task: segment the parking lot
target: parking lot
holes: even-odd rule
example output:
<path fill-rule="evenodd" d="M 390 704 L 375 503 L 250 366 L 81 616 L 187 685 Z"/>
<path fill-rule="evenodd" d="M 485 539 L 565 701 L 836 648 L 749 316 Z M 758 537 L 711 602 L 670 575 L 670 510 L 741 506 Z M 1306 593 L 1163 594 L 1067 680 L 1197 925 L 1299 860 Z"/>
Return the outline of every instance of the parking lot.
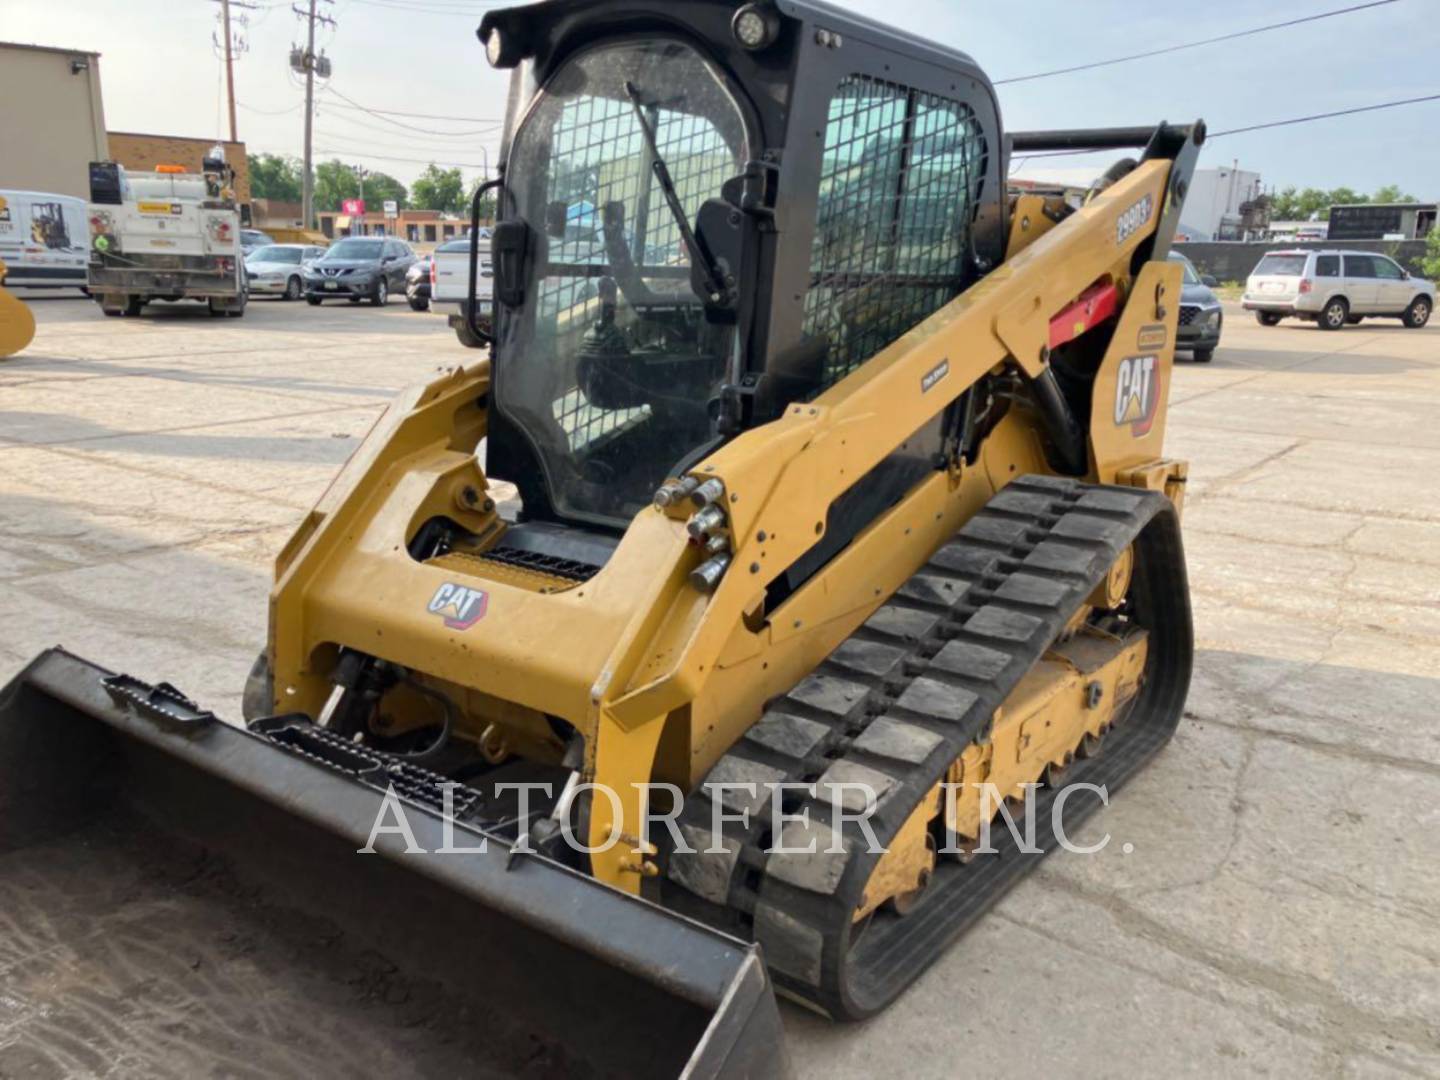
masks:
<path fill-rule="evenodd" d="M 1057 855 L 1023 883 L 889 1012 L 862 1027 L 837 1027 L 786 1006 L 792 1056 L 804 1076 L 1019 1074 L 1065 1062 L 1064 1075 L 1265 1074 L 1390 1077 L 1440 1072 L 1440 483 L 1440 323 L 1414 332 L 1389 319 L 1328 333 L 1294 322 L 1266 330 L 1230 304 L 1224 342 L 1210 365 L 1175 365 L 1166 449 L 1192 462 L 1184 516 L 1199 652 L 1187 718 L 1174 742 L 1079 839 L 1112 838 L 1098 856 Z M 0 369 L 0 682 L 53 643 L 146 679 L 165 679 L 227 716 L 238 717 L 241 683 L 264 637 L 270 560 L 398 387 L 479 355 L 461 348 L 439 315 L 414 313 L 399 299 L 383 309 L 254 301 L 242 320 L 212 319 L 197 305 L 153 305 L 142 318 L 104 318 L 93 302 L 27 297 L 40 325 L 35 343 Z"/>

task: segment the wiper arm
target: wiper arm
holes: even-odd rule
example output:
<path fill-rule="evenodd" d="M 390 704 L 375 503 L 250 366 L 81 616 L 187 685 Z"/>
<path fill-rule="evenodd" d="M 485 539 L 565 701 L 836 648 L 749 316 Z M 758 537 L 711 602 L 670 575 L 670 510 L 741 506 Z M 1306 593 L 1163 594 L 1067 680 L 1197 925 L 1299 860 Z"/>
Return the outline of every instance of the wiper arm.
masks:
<path fill-rule="evenodd" d="M 655 133 L 645 115 L 638 88 L 627 80 L 624 86 L 652 159 L 652 170 L 660 186 L 668 208 L 695 265 L 700 268 L 704 279 L 703 284 L 710 303 L 729 306 L 732 292 L 724 284 L 719 269 L 701 248 L 679 200 L 667 165 L 659 151 Z"/>

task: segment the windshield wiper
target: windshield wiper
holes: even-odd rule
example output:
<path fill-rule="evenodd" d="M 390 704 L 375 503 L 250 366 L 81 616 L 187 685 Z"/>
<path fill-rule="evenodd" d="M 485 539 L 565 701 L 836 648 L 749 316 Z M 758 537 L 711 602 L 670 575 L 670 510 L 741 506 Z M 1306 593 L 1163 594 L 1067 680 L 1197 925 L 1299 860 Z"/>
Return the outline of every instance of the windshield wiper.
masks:
<path fill-rule="evenodd" d="M 730 306 L 733 301 L 732 292 L 724 283 L 719 269 L 702 249 L 690 225 L 678 197 L 667 165 L 659 151 L 655 133 L 645 115 L 638 88 L 627 80 L 624 87 L 652 158 L 652 170 L 660 186 L 669 210 L 694 263 L 701 271 L 706 297 L 712 304 Z"/>

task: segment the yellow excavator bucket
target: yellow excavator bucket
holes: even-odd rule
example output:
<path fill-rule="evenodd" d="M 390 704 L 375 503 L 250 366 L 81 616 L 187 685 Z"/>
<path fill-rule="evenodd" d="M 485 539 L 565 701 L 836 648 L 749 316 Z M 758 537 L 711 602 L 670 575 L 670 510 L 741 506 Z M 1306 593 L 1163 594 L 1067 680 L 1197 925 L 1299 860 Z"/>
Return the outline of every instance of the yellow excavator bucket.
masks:
<path fill-rule="evenodd" d="M 33 314 L 24 303 L 4 289 L 0 287 L 0 359 L 15 355 L 29 345 L 34 338 L 36 325 Z M 4 263 L 0 260 L 0 282 L 4 279 L 6 268 Z"/>

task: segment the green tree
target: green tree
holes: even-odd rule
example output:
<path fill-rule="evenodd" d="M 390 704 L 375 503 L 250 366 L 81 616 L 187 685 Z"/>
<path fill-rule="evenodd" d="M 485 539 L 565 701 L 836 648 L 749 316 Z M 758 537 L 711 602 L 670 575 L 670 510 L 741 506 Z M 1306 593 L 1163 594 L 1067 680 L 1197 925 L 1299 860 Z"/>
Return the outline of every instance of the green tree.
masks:
<path fill-rule="evenodd" d="M 467 205 L 464 195 L 464 185 L 460 168 L 442 170 L 431 162 L 413 184 L 414 205 L 418 208 L 446 212 L 458 213 L 466 209 Z"/>
<path fill-rule="evenodd" d="M 1369 201 L 1379 204 L 1392 203 L 1409 203 L 1417 201 L 1414 196 L 1403 192 L 1398 185 L 1390 184 L 1377 189 Z"/>
<path fill-rule="evenodd" d="M 339 211 L 342 200 L 360 197 L 360 183 L 354 167 L 336 159 L 318 164 L 315 171 L 314 199 L 316 211 Z M 364 182 L 364 195 L 368 210 L 380 209 L 384 200 L 394 198 L 402 209 L 407 206 L 408 198 L 405 186 L 387 174 L 367 171 Z"/>
<path fill-rule="evenodd" d="M 302 201 L 302 164 L 297 158 L 262 153 L 246 155 L 252 197 L 297 202 Z"/>
<path fill-rule="evenodd" d="M 409 196 L 405 185 L 387 174 L 378 172 L 366 173 L 364 184 L 364 194 L 368 209 L 380 210 L 384 200 L 394 200 L 402 210 L 409 206 Z"/>
<path fill-rule="evenodd" d="M 1433 281 L 1440 277 L 1440 226 L 1431 227 L 1427 240 L 1426 253 L 1421 265 L 1425 277 Z"/>
<path fill-rule="evenodd" d="M 1307 187 L 1300 191 L 1296 197 L 1294 220 L 1301 220 L 1308 219 L 1317 214 L 1322 214 L 1327 211 L 1330 204 L 1330 194 L 1317 188 Z"/>
<path fill-rule="evenodd" d="M 1326 200 L 1326 210 L 1331 205 L 1362 204 L 1368 202 L 1368 197 L 1355 191 L 1351 188 L 1342 186 L 1334 189 L 1327 193 Z"/>
<path fill-rule="evenodd" d="M 1271 195 L 1270 209 L 1272 220 L 1296 220 L 1299 216 L 1297 190 L 1294 185 L 1290 185 Z"/>

